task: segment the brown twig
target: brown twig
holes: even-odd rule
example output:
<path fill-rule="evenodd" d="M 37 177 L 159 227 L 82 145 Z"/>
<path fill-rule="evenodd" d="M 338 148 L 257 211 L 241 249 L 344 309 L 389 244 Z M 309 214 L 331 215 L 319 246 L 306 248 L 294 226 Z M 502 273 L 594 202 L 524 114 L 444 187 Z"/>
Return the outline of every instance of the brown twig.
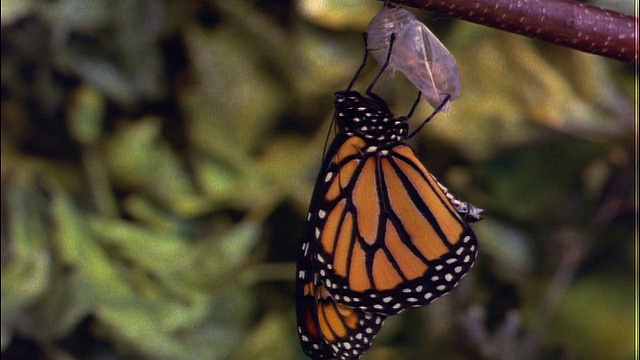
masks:
<path fill-rule="evenodd" d="M 563 46 L 627 62 L 637 62 L 637 44 L 638 18 L 572 0 L 402 0 L 391 0 L 391 2 L 421 9 L 438 12 L 456 18 L 550 42 Z"/>

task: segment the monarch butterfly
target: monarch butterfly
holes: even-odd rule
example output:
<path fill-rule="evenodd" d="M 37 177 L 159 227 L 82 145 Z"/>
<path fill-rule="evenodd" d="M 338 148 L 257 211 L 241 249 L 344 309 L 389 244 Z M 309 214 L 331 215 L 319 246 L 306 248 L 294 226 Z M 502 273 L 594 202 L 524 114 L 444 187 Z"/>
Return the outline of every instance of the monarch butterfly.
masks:
<path fill-rule="evenodd" d="M 483 210 L 456 199 L 427 171 L 404 141 L 412 137 L 446 104 L 447 99 L 410 135 L 407 122 L 420 102 L 420 94 L 407 115 L 394 118 L 383 99 L 370 91 L 389 62 L 393 40 L 392 36 L 387 60 L 363 95 L 351 89 L 366 63 L 367 55 L 347 89 L 336 93 L 334 120 L 339 130 L 327 152 L 315 185 L 297 267 L 296 300 L 299 339 L 306 354 L 315 359 L 334 358 L 357 359 L 367 350 L 386 317 L 411 307 L 425 305 L 451 290 L 472 265 L 477 253 L 477 241 L 467 223 L 479 220 Z"/>
<path fill-rule="evenodd" d="M 410 12 L 402 8 L 397 8 L 386 4 L 372 20 L 367 28 L 368 38 L 368 49 L 373 57 L 382 65 L 384 61 L 389 48 L 389 41 L 391 34 L 395 34 L 394 50 L 387 69 L 392 74 L 398 70 L 421 91 L 426 100 L 435 108 L 449 95 L 450 102 L 459 96 L 461 83 L 460 74 L 454 57 L 429 29 Z M 441 111 L 447 111 L 447 105 Z"/>

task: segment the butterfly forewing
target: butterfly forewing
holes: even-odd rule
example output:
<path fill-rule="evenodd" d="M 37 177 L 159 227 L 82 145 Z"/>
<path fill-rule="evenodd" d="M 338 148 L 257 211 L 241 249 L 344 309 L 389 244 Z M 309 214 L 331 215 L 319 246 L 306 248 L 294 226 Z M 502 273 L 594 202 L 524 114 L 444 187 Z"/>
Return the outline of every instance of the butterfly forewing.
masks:
<path fill-rule="evenodd" d="M 477 247 L 475 235 L 462 219 L 438 184 L 417 159 L 411 149 L 405 145 L 398 145 L 383 152 L 365 153 L 360 138 L 354 136 L 345 141 L 329 167 L 324 188 L 333 190 L 327 190 L 317 223 L 319 246 L 317 258 L 321 281 L 337 301 L 362 309 L 392 315 L 409 307 L 422 306 L 451 291 L 471 266 L 476 257 Z M 340 160 L 338 154 L 350 154 Z"/>

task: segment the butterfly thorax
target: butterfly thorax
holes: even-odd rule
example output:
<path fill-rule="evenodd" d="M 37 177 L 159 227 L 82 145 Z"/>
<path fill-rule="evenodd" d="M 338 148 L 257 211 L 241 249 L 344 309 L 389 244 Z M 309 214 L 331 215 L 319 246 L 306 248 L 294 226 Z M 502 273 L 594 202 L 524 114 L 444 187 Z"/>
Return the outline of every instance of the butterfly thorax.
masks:
<path fill-rule="evenodd" d="M 336 111 L 336 119 L 338 127 L 349 136 L 360 136 L 369 144 L 378 148 L 390 145 L 395 145 L 401 142 L 406 138 L 408 131 L 407 117 L 402 117 L 394 118 L 384 101 L 373 93 L 370 97 L 366 97 L 355 91 L 342 91 L 336 93 L 336 99 L 335 103 Z"/>

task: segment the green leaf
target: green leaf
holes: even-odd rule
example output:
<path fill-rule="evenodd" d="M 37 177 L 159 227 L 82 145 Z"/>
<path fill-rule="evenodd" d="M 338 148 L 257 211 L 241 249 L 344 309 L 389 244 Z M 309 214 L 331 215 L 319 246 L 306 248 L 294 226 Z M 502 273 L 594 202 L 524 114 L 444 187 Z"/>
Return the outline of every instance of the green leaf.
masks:
<path fill-rule="evenodd" d="M 95 143 L 100 137 L 102 133 L 102 128 L 104 120 L 105 104 L 104 98 L 93 89 L 84 87 L 76 91 L 74 95 L 74 103 L 69 116 L 69 131 L 76 141 L 85 144 Z"/>
<path fill-rule="evenodd" d="M 105 161 L 115 183 L 125 188 L 139 191 L 148 195 L 172 209 L 175 213 L 185 216 L 193 216 L 209 209 L 210 205 L 206 200 L 197 195 L 181 159 L 161 136 L 161 120 L 155 117 L 147 117 L 132 123 L 124 125 L 110 137 L 105 146 Z"/>
<path fill-rule="evenodd" d="M 224 159 L 243 165 L 245 155 L 257 145 L 264 136 L 264 132 L 272 126 L 282 108 L 285 94 L 259 65 L 259 61 L 252 52 L 250 45 L 232 27 L 220 27 L 214 31 L 206 32 L 196 28 L 191 28 L 186 35 L 187 44 L 200 80 L 199 86 L 184 93 L 183 103 L 190 114 L 189 136 L 197 148 L 208 150 L 211 155 L 218 156 L 223 155 Z"/>
<path fill-rule="evenodd" d="M 136 296 L 135 291 L 124 277 L 123 268 L 113 263 L 108 253 L 97 241 L 86 220 L 73 204 L 70 198 L 61 191 L 55 191 L 52 197 L 51 208 L 56 226 L 56 243 L 59 248 L 60 257 L 64 263 L 78 270 L 89 290 L 86 295 L 88 301 L 99 301 L 105 303 L 118 304 L 125 303 Z"/>
<path fill-rule="evenodd" d="M 7 248 L 2 251 L 8 253 L 8 262 L 3 261 L 2 274 L 1 316 L 3 329 L 3 337 L 7 336 L 13 326 L 20 322 L 23 312 L 46 292 L 51 283 L 51 272 L 52 261 L 48 246 L 49 238 L 46 227 L 45 209 L 46 209 L 44 198 L 37 188 L 35 180 L 29 173 L 18 173 L 6 187 L 3 186 L 3 207 L 6 206 L 7 226 Z M 4 246 L 4 232 L 3 228 L 3 248 Z"/>
<path fill-rule="evenodd" d="M 552 342 L 559 342 L 574 352 L 576 358 L 585 359 L 632 359 L 635 340 L 634 331 L 634 309 L 633 278 L 630 273 L 601 273 L 576 280 L 569 289 L 562 301 L 556 317 L 547 334 Z"/>

